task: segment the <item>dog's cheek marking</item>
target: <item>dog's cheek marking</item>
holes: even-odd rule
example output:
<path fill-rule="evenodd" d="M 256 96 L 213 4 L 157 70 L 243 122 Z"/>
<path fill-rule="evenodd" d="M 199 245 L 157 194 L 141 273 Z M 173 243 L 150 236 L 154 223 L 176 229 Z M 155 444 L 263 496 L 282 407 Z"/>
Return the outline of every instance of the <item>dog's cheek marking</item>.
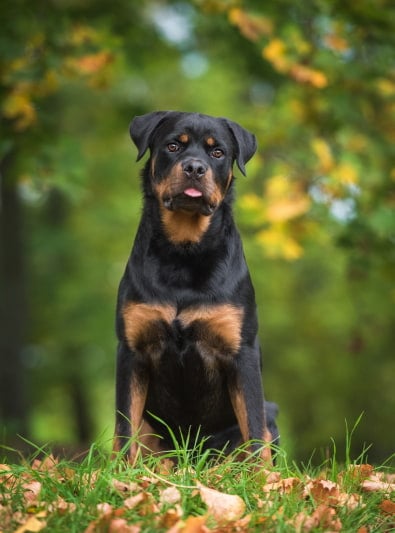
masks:
<path fill-rule="evenodd" d="M 213 352 L 221 357 L 225 357 L 229 355 L 234 355 L 239 351 L 241 343 L 241 332 L 244 313 L 242 309 L 229 304 L 214 305 L 216 306 L 198 307 L 184 310 L 180 313 L 179 318 L 184 327 L 192 326 L 195 322 L 198 339 L 197 337 L 197 341 L 203 344 L 207 350 L 214 349 Z"/>
<path fill-rule="evenodd" d="M 175 308 L 170 305 L 135 303 L 132 302 L 125 305 L 123 309 L 123 314 L 125 335 L 128 345 L 132 350 L 136 350 L 139 345 L 143 342 L 147 344 L 154 344 L 159 342 L 160 332 L 162 328 L 158 327 L 161 323 L 171 324 L 175 318 L 176 314 Z"/>
<path fill-rule="evenodd" d="M 216 207 L 222 202 L 224 195 L 215 180 L 215 178 L 211 168 L 209 168 L 204 177 L 202 183 L 204 189 L 206 190 L 211 204 Z"/>
<path fill-rule="evenodd" d="M 167 195 L 171 197 L 176 189 L 184 180 L 182 168 L 180 163 L 178 163 L 172 167 L 171 171 L 168 176 L 167 176 L 158 183 L 154 183 L 154 189 L 156 193 L 158 199 L 162 202 Z M 154 170 L 151 166 L 152 177 L 155 178 L 153 171 Z"/>

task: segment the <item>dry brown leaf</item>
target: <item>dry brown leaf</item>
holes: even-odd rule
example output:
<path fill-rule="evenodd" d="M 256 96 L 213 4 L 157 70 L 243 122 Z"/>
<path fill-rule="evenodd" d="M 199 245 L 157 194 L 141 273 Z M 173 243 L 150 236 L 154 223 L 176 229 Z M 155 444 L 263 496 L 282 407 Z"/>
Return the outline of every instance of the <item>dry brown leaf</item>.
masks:
<path fill-rule="evenodd" d="M 281 479 L 278 481 L 270 483 L 266 483 L 263 487 L 263 492 L 268 492 L 275 491 L 281 494 L 288 494 L 292 492 L 296 488 L 301 488 L 301 482 L 299 478 L 293 477 L 288 477 L 290 478 Z"/>
<path fill-rule="evenodd" d="M 172 505 L 177 503 L 181 501 L 181 496 L 180 492 L 176 487 L 172 486 L 170 486 L 162 491 L 160 495 L 160 503 L 163 505 L 167 504 Z"/>
<path fill-rule="evenodd" d="M 43 460 L 35 459 L 32 464 L 32 469 L 37 471 L 46 472 L 56 470 L 58 464 L 58 460 L 51 453 L 50 455 L 45 457 Z"/>
<path fill-rule="evenodd" d="M 215 518 L 218 523 L 222 524 L 239 519 L 245 513 L 245 502 L 237 495 L 229 495 L 207 487 L 199 483 L 197 483 L 201 498 L 208 508 L 208 514 Z"/>
<path fill-rule="evenodd" d="M 30 506 L 32 505 L 36 505 L 38 502 L 39 495 L 41 490 L 41 483 L 37 481 L 29 481 L 31 482 L 26 482 L 23 484 L 24 496 L 25 503 Z"/>
<path fill-rule="evenodd" d="M 115 490 L 121 493 L 135 492 L 135 491 L 139 490 L 139 486 L 137 482 L 127 483 L 115 479 L 112 480 L 112 485 Z"/>
<path fill-rule="evenodd" d="M 46 527 L 46 522 L 43 520 L 38 519 L 41 517 L 45 517 L 46 516 L 46 512 L 41 512 L 34 516 L 32 516 L 22 525 L 17 529 L 13 532 L 16 533 L 34 532 L 33 533 L 40 531 L 45 527 Z"/>
<path fill-rule="evenodd" d="M 312 514 L 308 516 L 303 512 L 297 514 L 289 523 L 294 526 L 296 531 L 306 533 L 311 531 L 319 527 L 323 528 L 328 531 L 334 532 L 341 531 L 342 527 L 342 524 L 339 518 L 338 518 L 334 509 L 324 504 L 321 504 L 316 508 Z"/>
<path fill-rule="evenodd" d="M 306 488 L 316 503 L 320 504 L 320 503 L 328 505 L 335 505 L 338 503 L 340 496 L 340 491 L 339 486 L 335 483 L 329 480 L 320 479 L 316 479 L 310 481 L 306 486 Z"/>
<path fill-rule="evenodd" d="M 387 481 L 372 479 L 371 478 L 363 481 L 361 485 L 363 490 L 367 492 L 376 492 L 380 491 L 384 492 L 388 494 L 395 491 L 395 483 L 390 483 Z"/>
<path fill-rule="evenodd" d="M 349 465 L 349 466 L 346 472 L 351 474 L 353 478 L 357 478 L 356 479 L 361 481 L 368 478 L 372 475 L 373 471 L 374 470 L 372 465 L 368 464 L 361 464 L 359 465 Z"/>
<path fill-rule="evenodd" d="M 390 500 L 383 500 L 380 505 L 380 510 L 387 514 L 395 515 L 395 502 Z"/>
<path fill-rule="evenodd" d="M 62 515 L 73 512 L 76 510 L 76 505 L 72 502 L 66 502 L 63 498 L 59 497 L 57 499 L 48 506 L 48 510 L 50 513 L 55 512 L 57 512 Z"/>
<path fill-rule="evenodd" d="M 132 509 L 138 505 L 146 499 L 146 497 L 145 493 L 141 492 L 139 494 L 132 496 L 131 496 L 124 501 L 124 506 L 129 509 Z"/>
<path fill-rule="evenodd" d="M 106 516 L 112 514 L 113 510 L 113 509 L 112 505 L 106 502 L 102 502 L 102 503 L 97 504 L 97 509 L 99 513 L 100 516 Z"/>
<path fill-rule="evenodd" d="M 122 518 L 113 518 L 110 522 L 108 528 L 108 533 L 138 533 L 141 531 L 141 527 L 137 525 L 132 525 L 128 524 L 126 520 Z"/>
<path fill-rule="evenodd" d="M 168 529 L 172 527 L 180 521 L 183 513 L 181 508 L 178 504 L 175 508 L 169 509 L 164 513 L 160 516 L 159 523 L 158 525 L 163 528 L 167 528 Z"/>
<path fill-rule="evenodd" d="M 359 494 L 353 493 L 349 494 L 345 493 L 341 493 L 338 500 L 337 505 L 343 506 L 350 510 L 354 510 L 358 507 L 366 507 L 364 506 L 366 505 L 361 503 L 361 497 Z"/>

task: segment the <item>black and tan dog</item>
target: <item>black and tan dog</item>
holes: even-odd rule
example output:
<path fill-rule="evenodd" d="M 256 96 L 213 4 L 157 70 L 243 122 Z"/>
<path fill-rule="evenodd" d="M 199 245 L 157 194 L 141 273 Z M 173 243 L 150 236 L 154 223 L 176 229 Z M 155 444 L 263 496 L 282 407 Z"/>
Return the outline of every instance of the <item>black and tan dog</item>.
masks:
<path fill-rule="evenodd" d="M 204 447 L 229 451 L 246 441 L 265 460 L 270 458 L 270 447 L 267 443 L 278 439 L 275 404 L 264 403 L 261 379 L 261 359 L 257 333 L 258 328 L 254 292 L 243 252 L 241 241 L 232 216 L 233 165 L 235 161 L 244 175 L 246 163 L 256 151 L 255 137 L 237 124 L 228 120 L 195 113 L 155 112 L 134 118 L 129 131 L 138 149 L 138 161 L 149 148 L 150 156 L 143 173 L 144 208 L 133 249 L 120 285 L 117 310 L 118 358 L 117 362 L 115 451 L 122 449 L 132 436 L 127 453 L 130 461 L 134 460 L 140 448 L 143 453 L 174 449 L 171 432 L 177 437 L 189 435 L 190 442 L 204 438 Z"/>

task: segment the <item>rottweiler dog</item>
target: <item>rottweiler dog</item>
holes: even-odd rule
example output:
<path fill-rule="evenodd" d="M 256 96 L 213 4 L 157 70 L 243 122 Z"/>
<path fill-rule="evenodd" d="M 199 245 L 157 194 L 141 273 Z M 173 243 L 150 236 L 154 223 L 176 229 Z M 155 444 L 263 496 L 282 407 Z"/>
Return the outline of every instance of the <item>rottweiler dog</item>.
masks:
<path fill-rule="evenodd" d="M 261 371 L 261 354 L 257 335 L 258 327 L 254 291 L 243 251 L 241 240 L 232 215 L 234 162 L 245 175 L 245 164 L 256 151 L 256 137 L 234 122 L 197 113 L 166 111 L 137 116 L 131 123 L 130 134 L 138 150 L 139 161 L 149 149 L 150 156 L 142 173 L 143 211 L 132 251 L 119 287 L 116 320 L 116 329 L 119 342 L 116 377 L 116 421 L 114 451 L 124 450 L 132 463 L 138 453 L 155 453 L 174 448 L 173 437 L 182 437 L 192 443 L 201 442 L 203 448 L 229 451 L 246 442 L 251 451 L 270 461 L 270 443 L 277 442 L 276 404 L 264 402 Z"/>

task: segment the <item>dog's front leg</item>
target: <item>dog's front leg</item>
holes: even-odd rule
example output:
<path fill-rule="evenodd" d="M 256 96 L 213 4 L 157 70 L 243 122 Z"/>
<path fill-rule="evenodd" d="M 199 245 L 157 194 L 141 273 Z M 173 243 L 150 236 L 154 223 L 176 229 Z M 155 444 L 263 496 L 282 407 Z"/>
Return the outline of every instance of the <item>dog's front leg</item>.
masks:
<path fill-rule="evenodd" d="M 264 408 L 264 402 L 259 359 L 255 354 L 254 350 L 246 348 L 242 348 L 242 350 L 235 359 L 233 364 L 228 371 L 228 387 L 230 398 L 240 430 L 243 443 L 251 442 L 251 451 L 255 451 L 260 450 L 260 456 L 263 461 L 271 463 L 271 453 L 270 446 L 262 446 L 262 441 L 268 443 L 272 440 L 267 429 L 266 424 Z"/>
<path fill-rule="evenodd" d="M 130 442 L 130 446 L 126 451 L 126 455 L 131 463 L 135 461 L 139 451 L 137 437 L 143 422 L 143 415 L 148 389 L 148 372 L 142 365 L 138 364 L 136 356 L 128 347 L 125 343 L 120 342 L 118 349 L 117 369 L 116 378 L 116 423 L 114 443 L 114 451 L 121 451 L 124 447 L 126 442 Z"/>

